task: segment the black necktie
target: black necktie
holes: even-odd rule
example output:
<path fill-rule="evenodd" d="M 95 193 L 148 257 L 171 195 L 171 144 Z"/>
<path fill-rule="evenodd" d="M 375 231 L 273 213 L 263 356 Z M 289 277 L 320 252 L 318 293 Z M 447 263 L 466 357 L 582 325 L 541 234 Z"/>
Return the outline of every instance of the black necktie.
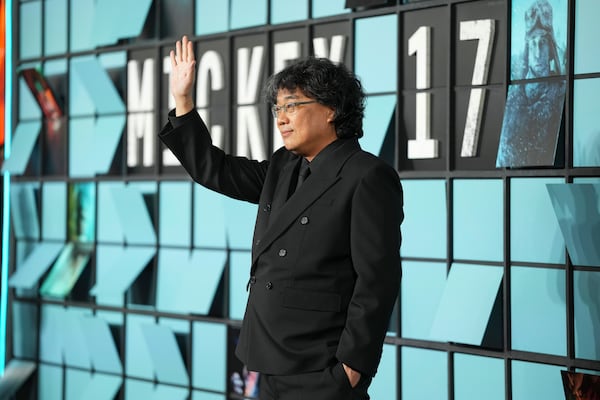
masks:
<path fill-rule="evenodd" d="M 303 158 L 299 169 L 297 182 L 296 189 L 297 190 L 300 186 L 307 178 L 310 174 L 310 165 L 308 161 L 304 158 Z"/>

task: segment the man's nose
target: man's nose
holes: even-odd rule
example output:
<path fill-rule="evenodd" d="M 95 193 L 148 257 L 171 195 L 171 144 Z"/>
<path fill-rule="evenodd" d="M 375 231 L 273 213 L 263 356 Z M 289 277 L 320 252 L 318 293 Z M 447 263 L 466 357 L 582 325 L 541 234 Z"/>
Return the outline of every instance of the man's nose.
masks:
<path fill-rule="evenodd" d="M 279 125 L 286 124 L 289 120 L 289 119 L 286 112 L 284 110 L 280 110 L 278 114 L 277 115 L 277 124 Z"/>

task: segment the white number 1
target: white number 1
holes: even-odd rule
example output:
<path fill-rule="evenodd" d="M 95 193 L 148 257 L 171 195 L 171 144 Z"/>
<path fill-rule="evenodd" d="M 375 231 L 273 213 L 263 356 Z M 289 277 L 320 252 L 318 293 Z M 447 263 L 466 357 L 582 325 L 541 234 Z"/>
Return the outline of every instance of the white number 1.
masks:
<path fill-rule="evenodd" d="M 416 92 L 416 139 L 408 139 L 407 155 L 408 159 L 415 159 L 438 158 L 438 140 L 431 139 L 430 121 L 431 93 L 427 92 Z M 431 27 L 422 26 L 416 30 L 414 34 L 409 38 L 408 45 L 408 56 L 416 55 L 416 86 L 417 90 L 429 89 L 431 85 L 430 83 L 431 65 Z"/>

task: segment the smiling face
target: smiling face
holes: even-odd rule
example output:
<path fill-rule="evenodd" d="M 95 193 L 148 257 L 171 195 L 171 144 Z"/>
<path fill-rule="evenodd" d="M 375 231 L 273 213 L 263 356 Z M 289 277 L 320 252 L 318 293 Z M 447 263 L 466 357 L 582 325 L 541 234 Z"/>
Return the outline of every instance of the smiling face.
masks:
<path fill-rule="evenodd" d="M 316 102 L 314 103 L 298 105 L 293 113 L 288 113 L 283 110 L 279 111 L 277 118 L 277 126 L 281 134 L 286 149 L 306 158 L 309 162 L 323 149 L 328 145 L 337 139 L 335 128 L 333 122 L 335 113 L 333 109 Z M 301 90 L 297 89 L 294 90 L 280 89 L 277 95 L 277 106 L 282 106 L 287 103 L 311 101 L 313 100 L 305 95 Z"/>

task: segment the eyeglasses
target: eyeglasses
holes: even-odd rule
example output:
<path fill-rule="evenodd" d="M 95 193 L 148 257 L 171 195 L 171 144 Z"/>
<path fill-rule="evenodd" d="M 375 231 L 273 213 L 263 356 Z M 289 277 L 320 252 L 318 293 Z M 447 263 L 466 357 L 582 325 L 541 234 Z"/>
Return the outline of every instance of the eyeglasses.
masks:
<path fill-rule="evenodd" d="M 288 115 L 293 115 L 296 111 L 297 106 L 307 104 L 315 103 L 318 101 L 313 100 L 311 101 L 291 102 L 280 106 L 276 105 L 271 106 L 271 111 L 274 118 L 278 118 L 277 117 L 281 111 L 286 111 L 284 112 Z"/>

